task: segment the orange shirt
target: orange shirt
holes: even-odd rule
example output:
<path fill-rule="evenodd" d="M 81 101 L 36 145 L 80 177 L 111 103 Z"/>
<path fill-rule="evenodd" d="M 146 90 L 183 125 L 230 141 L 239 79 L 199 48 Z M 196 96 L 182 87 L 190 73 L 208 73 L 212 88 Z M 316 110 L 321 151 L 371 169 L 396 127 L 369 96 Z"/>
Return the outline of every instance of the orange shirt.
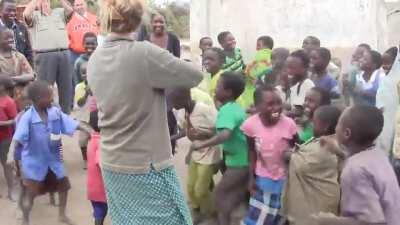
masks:
<path fill-rule="evenodd" d="M 97 17 L 89 12 L 88 11 L 84 17 L 76 13 L 73 14 L 70 20 L 67 25 L 67 30 L 69 42 L 69 47 L 73 52 L 80 53 L 85 53 L 85 50 L 83 46 L 83 38 L 86 32 L 92 32 L 96 34 L 96 36 L 99 32 L 99 29 L 97 25 Z"/>

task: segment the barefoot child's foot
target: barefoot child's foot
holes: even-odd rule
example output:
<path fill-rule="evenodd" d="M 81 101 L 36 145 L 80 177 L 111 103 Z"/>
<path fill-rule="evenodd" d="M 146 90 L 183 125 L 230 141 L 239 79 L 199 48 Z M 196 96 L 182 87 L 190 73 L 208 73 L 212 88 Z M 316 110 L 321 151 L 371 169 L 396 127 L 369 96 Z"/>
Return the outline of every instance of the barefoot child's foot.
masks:
<path fill-rule="evenodd" d="M 60 216 L 59 218 L 59 222 L 70 225 L 75 225 L 75 224 L 71 219 L 66 216 Z"/>

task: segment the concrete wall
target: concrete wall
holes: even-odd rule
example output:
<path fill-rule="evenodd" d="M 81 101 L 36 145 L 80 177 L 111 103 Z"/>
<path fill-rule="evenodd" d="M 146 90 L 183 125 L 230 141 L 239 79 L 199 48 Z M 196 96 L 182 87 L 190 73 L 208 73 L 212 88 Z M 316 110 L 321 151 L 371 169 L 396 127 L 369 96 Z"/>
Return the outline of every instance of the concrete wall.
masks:
<path fill-rule="evenodd" d="M 276 47 L 284 46 L 290 48 L 300 48 L 303 38 L 308 35 L 314 35 L 320 38 L 323 46 L 330 48 L 334 55 L 345 61 L 349 59 L 354 46 L 360 43 L 367 43 L 379 50 L 383 50 L 388 46 L 387 29 L 387 11 L 384 0 L 279 0 L 191 0 L 191 41 L 193 49 L 197 49 L 199 39 L 204 36 L 212 36 L 217 46 L 216 37 L 220 31 L 229 30 L 235 35 L 239 46 L 243 51 L 245 59 L 249 61 L 253 56 L 257 37 L 268 34 L 274 38 Z"/>

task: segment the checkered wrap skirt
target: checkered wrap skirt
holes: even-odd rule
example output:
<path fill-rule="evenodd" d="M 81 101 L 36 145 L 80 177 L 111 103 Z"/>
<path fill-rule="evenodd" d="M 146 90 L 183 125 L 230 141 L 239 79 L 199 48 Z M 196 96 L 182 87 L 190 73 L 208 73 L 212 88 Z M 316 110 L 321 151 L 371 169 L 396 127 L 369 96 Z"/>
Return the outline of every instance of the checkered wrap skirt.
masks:
<path fill-rule="evenodd" d="M 106 189 L 107 197 L 112 223 L 114 225 L 192 225 L 192 222 L 187 204 L 183 196 L 181 188 L 174 168 L 170 167 L 159 171 L 152 169 L 148 174 L 128 174 L 118 173 L 103 169 L 102 172 Z"/>
<path fill-rule="evenodd" d="M 281 217 L 279 214 L 279 211 L 281 207 L 281 193 L 271 193 L 265 192 L 259 189 L 258 189 L 255 195 L 250 198 L 248 211 L 246 216 L 241 225 L 275 225 L 280 223 Z"/>

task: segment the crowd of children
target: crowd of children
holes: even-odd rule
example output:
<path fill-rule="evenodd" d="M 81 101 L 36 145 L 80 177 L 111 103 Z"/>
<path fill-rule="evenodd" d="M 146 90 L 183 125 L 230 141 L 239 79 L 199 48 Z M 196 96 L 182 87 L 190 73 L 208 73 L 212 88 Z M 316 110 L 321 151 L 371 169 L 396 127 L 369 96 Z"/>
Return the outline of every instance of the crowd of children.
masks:
<path fill-rule="evenodd" d="M 186 158 L 188 168 L 187 195 L 194 225 L 213 218 L 221 225 L 231 225 L 234 210 L 241 204 L 247 205 L 247 212 L 241 222 L 246 225 L 267 224 L 323 225 L 328 224 L 400 224 L 400 189 L 387 152 L 393 152 L 394 165 L 400 159 L 398 139 L 395 126 L 384 120 L 397 114 L 399 80 L 393 73 L 400 73 L 398 47 L 392 47 L 382 55 L 366 44 L 360 44 L 355 50 L 348 70 L 338 73 L 341 63 L 333 59 L 330 50 L 321 46 L 318 38 L 311 36 L 304 39 L 302 50 L 289 51 L 285 48 L 274 48 L 274 40 L 268 36 L 261 36 L 257 41 L 255 59 L 246 66 L 233 34 L 227 30 L 216 37 L 221 48 L 214 47 L 211 37 L 202 38 L 199 44 L 202 54 L 197 61 L 204 72 L 204 78 L 198 87 L 191 89 L 179 88 L 168 92 L 169 100 L 176 113 L 179 132 L 170 138 L 173 142 L 186 136 L 191 142 Z M 97 46 L 96 34 L 90 33 L 84 34 L 83 41 L 86 52 L 75 63 L 76 84 L 75 89 L 75 120 L 53 105 L 53 91 L 47 82 L 34 81 L 25 88 L 26 83 L 34 79 L 32 69 L 26 61 L 18 61 L 19 55 L 12 50 L 9 30 L 0 28 L 0 158 L 8 188 L 8 198 L 13 201 L 13 166 L 19 168 L 21 185 L 17 204 L 23 215 L 23 224 L 28 224 L 35 197 L 42 194 L 59 192 L 59 218 L 62 223 L 73 224 L 66 214 L 67 197 L 70 184 L 63 165 L 61 134 L 71 135 L 79 129 L 79 144 L 87 173 L 87 195 L 93 207 L 94 224 L 102 225 L 107 214 L 107 201 L 100 166 L 98 111 L 95 100 L 86 79 L 87 62 Z M 214 177 L 219 171 L 223 176 L 218 182 Z M 388 144 L 382 144 L 382 130 Z M 389 85 L 395 96 L 388 96 Z M 17 92 L 13 88 L 13 81 L 19 88 Z"/>

